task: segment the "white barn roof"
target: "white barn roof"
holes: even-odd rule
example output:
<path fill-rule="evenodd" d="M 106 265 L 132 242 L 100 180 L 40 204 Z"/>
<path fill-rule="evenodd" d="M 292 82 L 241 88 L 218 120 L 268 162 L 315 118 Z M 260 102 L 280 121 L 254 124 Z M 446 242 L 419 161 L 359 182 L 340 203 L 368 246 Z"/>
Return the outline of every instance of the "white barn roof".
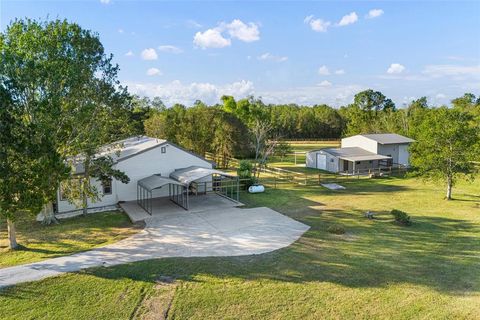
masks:
<path fill-rule="evenodd" d="M 211 175 L 213 174 L 217 174 L 230 177 L 234 177 L 234 176 L 218 170 L 196 166 L 192 166 L 176 170 L 170 174 L 170 178 L 171 178 L 185 185 L 189 185 L 192 182 Z"/>
<path fill-rule="evenodd" d="M 357 147 L 348 147 L 344 148 L 331 148 L 323 149 L 316 151 L 323 151 L 344 160 L 353 161 L 381 160 L 391 159 L 391 157 L 386 156 L 373 153 L 361 148 Z"/>
<path fill-rule="evenodd" d="M 363 134 L 359 135 L 375 141 L 381 144 L 399 144 L 410 143 L 414 142 L 414 140 L 404 136 L 398 134 L 390 133 L 385 133 L 383 134 Z"/>

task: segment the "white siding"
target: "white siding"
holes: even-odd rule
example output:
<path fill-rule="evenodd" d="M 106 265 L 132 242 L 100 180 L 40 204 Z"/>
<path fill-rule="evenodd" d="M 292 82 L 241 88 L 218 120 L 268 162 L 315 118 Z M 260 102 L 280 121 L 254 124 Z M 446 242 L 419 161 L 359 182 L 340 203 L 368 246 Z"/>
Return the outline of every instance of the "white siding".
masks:
<path fill-rule="evenodd" d="M 398 151 L 398 163 L 405 166 L 409 166 L 409 149 L 408 151 L 409 145 L 407 144 L 400 144 L 402 145 L 398 145 L 399 150 Z"/>
<path fill-rule="evenodd" d="M 116 168 L 124 172 L 129 176 L 130 181 L 127 185 L 115 180 L 117 201 L 129 201 L 136 200 L 137 184 L 138 180 L 154 174 L 159 174 L 168 177 L 170 173 L 177 169 L 193 166 L 199 166 L 212 168 L 212 164 L 209 162 L 189 153 L 175 147 L 175 146 L 166 144 L 166 153 L 161 153 L 161 147 L 158 147 L 125 160 L 118 163 Z M 168 185 L 154 192 L 154 196 L 158 197 L 163 196 L 168 196 Z"/>
<path fill-rule="evenodd" d="M 378 154 L 387 156 L 391 156 L 392 158 L 393 163 L 398 163 L 399 158 L 398 153 L 398 144 L 393 144 L 383 145 L 379 144 L 378 149 Z"/>
<path fill-rule="evenodd" d="M 87 199 L 88 206 L 89 208 L 98 207 L 103 207 L 115 205 L 118 202 L 116 196 L 115 183 L 114 179 L 112 182 L 112 193 L 109 195 L 103 195 L 100 200 L 101 201 L 94 202 L 90 199 Z M 57 204 L 57 208 L 58 212 L 65 212 L 77 210 L 79 209 L 74 204 L 70 203 L 66 200 L 59 200 Z M 91 185 L 96 187 L 99 192 L 103 192 L 103 188 L 100 181 L 97 181 L 95 178 L 90 180 Z M 60 191 L 58 191 L 58 195 L 57 199 L 60 199 Z"/>
<path fill-rule="evenodd" d="M 359 135 L 355 135 L 357 136 L 346 137 L 348 138 L 343 138 L 341 141 L 341 146 L 342 148 L 351 147 L 359 147 L 371 152 L 375 153 L 379 152 L 377 150 L 377 142 L 366 137 Z"/>
<path fill-rule="evenodd" d="M 320 150 L 316 151 L 314 151 L 307 153 L 306 160 L 306 167 L 320 169 L 324 170 L 318 162 L 317 159 L 318 155 L 325 155 L 326 157 L 326 171 L 334 172 L 338 172 L 339 164 L 339 159 L 336 157 L 324 151 Z"/>
<path fill-rule="evenodd" d="M 112 194 L 103 196 L 100 201 L 93 203 L 90 198 L 88 201 L 89 208 L 115 205 L 120 201 L 132 201 L 137 199 L 137 181 L 153 174 L 160 174 L 167 177 L 176 169 L 192 166 L 199 166 L 209 168 L 214 167 L 211 163 L 176 147 L 170 144 L 166 144 L 133 156 L 117 163 L 114 167 L 126 173 L 130 180 L 129 184 L 124 184 L 121 182 L 113 179 L 112 184 Z M 66 201 L 59 200 L 57 204 L 58 212 L 65 212 L 79 209 Z M 168 185 L 160 189 L 153 191 L 152 196 L 157 197 L 168 196 Z M 103 190 L 100 182 L 92 179 L 91 183 L 101 191 Z M 207 181 L 211 180 L 211 176 L 200 180 Z M 162 147 L 166 147 L 166 153 L 161 153 Z M 58 192 L 58 200 L 61 196 Z"/>
<path fill-rule="evenodd" d="M 306 153 L 306 167 L 312 168 L 316 168 L 316 155 L 318 151 L 311 151 Z"/>

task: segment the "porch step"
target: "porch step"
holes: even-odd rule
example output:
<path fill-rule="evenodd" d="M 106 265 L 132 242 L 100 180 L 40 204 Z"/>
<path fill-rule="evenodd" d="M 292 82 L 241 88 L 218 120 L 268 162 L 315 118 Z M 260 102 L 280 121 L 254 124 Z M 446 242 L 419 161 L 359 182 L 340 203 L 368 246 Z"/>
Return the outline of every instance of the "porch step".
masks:
<path fill-rule="evenodd" d="M 134 201 L 130 201 L 130 202 L 119 203 L 120 206 L 129 217 L 133 224 L 134 223 L 139 222 L 144 220 L 150 217 L 150 215 Z"/>

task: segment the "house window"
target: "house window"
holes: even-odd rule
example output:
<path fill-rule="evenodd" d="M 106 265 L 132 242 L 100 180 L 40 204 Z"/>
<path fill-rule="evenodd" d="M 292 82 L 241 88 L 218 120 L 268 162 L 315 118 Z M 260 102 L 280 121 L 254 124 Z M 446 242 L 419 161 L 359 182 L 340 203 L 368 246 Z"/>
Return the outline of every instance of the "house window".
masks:
<path fill-rule="evenodd" d="M 110 178 L 109 180 L 103 181 L 102 180 L 103 194 L 106 195 L 111 195 L 112 193 L 112 181 Z"/>
<path fill-rule="evenodd" d="M 333 163 L 334 161 L 334 159 L 330 159 L 330 162 Z"/>
<path fill-rule="evenodd" d="M 161 147 L 161 153 L 166 153 L 166 147 Z"/>

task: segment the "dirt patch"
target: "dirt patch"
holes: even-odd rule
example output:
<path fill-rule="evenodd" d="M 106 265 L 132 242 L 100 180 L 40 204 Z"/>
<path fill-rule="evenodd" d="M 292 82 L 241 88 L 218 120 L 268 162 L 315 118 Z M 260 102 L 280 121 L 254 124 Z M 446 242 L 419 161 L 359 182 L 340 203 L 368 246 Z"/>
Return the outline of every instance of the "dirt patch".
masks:
<path fill-rule="evenodd" d="M 141 302 L 141 305 L 133 318 L 135 319 L 150 320 L 163 320 L 168 318 L 168 314 L 173 301 L 178 283 L 173 277 L 162 276 L 157 279 L 152 293 Z"/>

